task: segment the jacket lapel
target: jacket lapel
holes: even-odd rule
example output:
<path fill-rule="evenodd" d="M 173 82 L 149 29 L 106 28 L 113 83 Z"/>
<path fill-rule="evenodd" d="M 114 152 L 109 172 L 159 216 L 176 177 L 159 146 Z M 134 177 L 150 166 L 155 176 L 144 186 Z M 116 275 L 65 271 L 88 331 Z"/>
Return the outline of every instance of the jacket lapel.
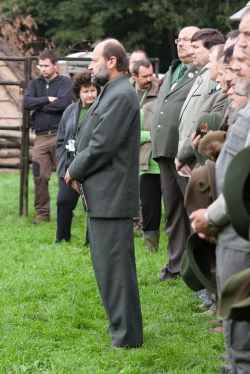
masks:
<path fill-rule="evenodd" d="M 185 72 L 185 73 L 181 80 L 174 86 L 169 94 L 173 93 L 177 91 L 185 85 L 196 78 L 198 75 L 199 71 L 197 67 L 193 65 Z"/>

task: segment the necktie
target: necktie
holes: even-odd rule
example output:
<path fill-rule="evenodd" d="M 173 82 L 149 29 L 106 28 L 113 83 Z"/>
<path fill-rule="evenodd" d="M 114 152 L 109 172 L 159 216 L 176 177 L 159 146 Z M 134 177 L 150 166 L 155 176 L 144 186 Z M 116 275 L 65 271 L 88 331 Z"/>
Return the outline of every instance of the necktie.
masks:
<path fill-rule="evenodd" d="M 187 67 L 184 65 L 183 65 L 179 73 L 177 79 L 178 79 L 178 83 L 179 81 L 183 76 L 184 75 L 186 70 L 187 70 Z"/>

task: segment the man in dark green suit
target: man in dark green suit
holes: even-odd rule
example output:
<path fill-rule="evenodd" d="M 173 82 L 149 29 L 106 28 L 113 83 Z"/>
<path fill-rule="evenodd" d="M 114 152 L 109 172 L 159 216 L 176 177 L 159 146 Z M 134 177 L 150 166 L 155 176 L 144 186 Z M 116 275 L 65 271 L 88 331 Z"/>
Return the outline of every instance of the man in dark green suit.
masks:
<path fill-rule="evenodd" d="M 187 27 L 180 31 L 178 39 L 176 39 L 178 55 L 179 59 L 173 61 L 165 77 L 164 82 L 160 90 L 155 110 L 151 127 L 152 147 L 152 156 L 158 162 L 160 167 L 161 185 L 163 198 L 166 214 L 166 232 L 168 236 L 168 250 L 167 252 L 169 263 L 164 266 L 159 276 L 160 281 L 175 277 L 179 273 L 182 255 L 185 249 L 187 239 L 190 234 L 190 224 L 186 209 L 184 207 L 184 196 L 186 184 L 184 178 L 178 175 L 175 166 L 174 160 L 177 154 L 179 138 L 179 118 L 182 106 L 198 74 L 199 70 L 192 63 L 192 59 L 189 53 L 191 46 L 191 38 L 198 29 L 197 27 Z"/>
<path fill-rule="evenodd" d="M 77 181 L 81 181 L 87 210 L 90 247 L 93 266 L 100 293 L 110 324 L 110 331 L 112 335 L 112 345 L 116 347 L 139 347 L 143 344 L 142 329 L 142 319 L 136 273 L 132 217 L 138 216 L 139 208 L 139 177 L 140 123 L 139 105 L 135 90 L 129 82 L 125 74 L 127 66 L 127 58 L 125 50 L 121 44 L 116 39 L 108 39 L 97 45 L 93 53 L 92 60 L 89 68 L 92 72 L 92 81 L 104 87 L 98 98 L 89 109 L 78 132 L 76 140 L 77 155 L 68 170 L 65 177 L 66 183 L 78 190 Z"/>

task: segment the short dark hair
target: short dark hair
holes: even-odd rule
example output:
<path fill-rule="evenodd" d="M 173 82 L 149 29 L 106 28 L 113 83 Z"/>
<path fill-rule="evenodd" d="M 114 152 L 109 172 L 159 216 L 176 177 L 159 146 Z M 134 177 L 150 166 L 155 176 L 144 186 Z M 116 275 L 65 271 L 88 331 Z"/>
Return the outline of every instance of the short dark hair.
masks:
<path fill-rule="evenodd" d="M 108 42 L 104 44 L 103 52 L 103 56 L 106 62 L 107 61 L 113 56 L 116 57 L 117 61 L 116 68 L 118 72 L 125 72 L 127 68 L 127 62 L 128 60 L 127 55 L 125 49 L 121 43 L 115 39 L 106 39 L 107 41 Z"/>
<path fill-rule="evenodd" d="M 233 56 L 234 48 L 235 44 L 233 44 L 224 51 L 224 63 L 227 64 L 228 64 L 230 60 L 231 60 Z"/>
<path fill-rule="evenodd" d="M 49 50 L 45 50 L 41 52 L 40 53 L 38 57 L 42 60 L 49 59 L 53 64 L 57 62 L 58 61 L 58 57 L 57 56 L 53 51 Z"/>
<path fill-rule="evenodd" d="M 239 30 L 237 29 L 238 30 L 233 30 L 227 33 L 226 37 L 227 39 L 232 38 L 230 39 L 235 39 L 241 34 Z"/>
<path fill-rule="evenodd" d="M 223 44 L 225 43 L 225 39 L 221 32 L 219 30 L 210 28 L 204 28 L 199 30 L 195 33 L 194 34 L 191 39 L 191 43 L 195 41 L 202 40 L 203 45 L 206 49 L 210 50 L 212 46 L 219 44 Z"/>
<path fill-rule="evenodd" d="M 132 69 L 132 73 L 133 73 L 137 76 L 139 76 L 139 68 L 142 66 L 146 68 L 148 68 L 152 66 L 152 64 L 149 60 L 145 59 L 141 59 L 143 60 L 139 60 L 135 62 Z"/>
<path fill-rule="evenodd" d="M 134 50 L 132 53 L 131 51 L 130 58 L 132 54 L 137 53 L 141 53 L 145 55 L 145 59 L 148 59 L 148 56 L 146 52 L 142 50 Z"/>
<path fill-rule="evenodd" d="M 82 87 L 89 87 L 92 85 L 94 85 L 97 89 L 97 93 L 99 94 L 101 90 L 101 87 L 94 84 L 91 80 L 91 73 L 89 70 L 85 69 L 84 70 L 74 75 L 72 83 L 72 88 L 73 94 L 76 99 L 79 99 L 80 95 L 80 91 Z"/>

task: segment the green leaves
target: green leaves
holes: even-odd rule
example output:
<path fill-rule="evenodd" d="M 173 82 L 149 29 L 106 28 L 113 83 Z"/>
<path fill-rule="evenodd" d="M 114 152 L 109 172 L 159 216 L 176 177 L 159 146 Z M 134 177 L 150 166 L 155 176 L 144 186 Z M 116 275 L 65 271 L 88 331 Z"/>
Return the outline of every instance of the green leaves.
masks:
<path fill-rule="evenodd" d="M 190 25 L 195 25 L 201 28 L 206 27 L 217 28 L 226 34 L 231 29 L 238 28 L 238 23 L 230 21 L 229 17 L 244 6 L 247 0 L 219 0 L 215 2 L 208 0 L 150 0 L 146 1 L 132 0 L 117 1 L 91 0 L 38 0 L 5 0 L 4 4 L 0 5 L 0 9 L 9 17 L 15 18 L 16 15 L 32 15 L 39 27 L 37 36 L 51 38 L 56 46 L 56 51 L 61 54 L 67 54 L 71 46 L 84 39 L 95 41 L 107 37 L 115 37 L 123 43 L 128 52 L 138 49 L 145 49 L 150 57 L 159 57 L 161 62 L 161 71 L 167 70 L 170 62 L 175 56 L 173 52 L 171 57 L 169 40 L 177 36 L 181 28 Z"/>

